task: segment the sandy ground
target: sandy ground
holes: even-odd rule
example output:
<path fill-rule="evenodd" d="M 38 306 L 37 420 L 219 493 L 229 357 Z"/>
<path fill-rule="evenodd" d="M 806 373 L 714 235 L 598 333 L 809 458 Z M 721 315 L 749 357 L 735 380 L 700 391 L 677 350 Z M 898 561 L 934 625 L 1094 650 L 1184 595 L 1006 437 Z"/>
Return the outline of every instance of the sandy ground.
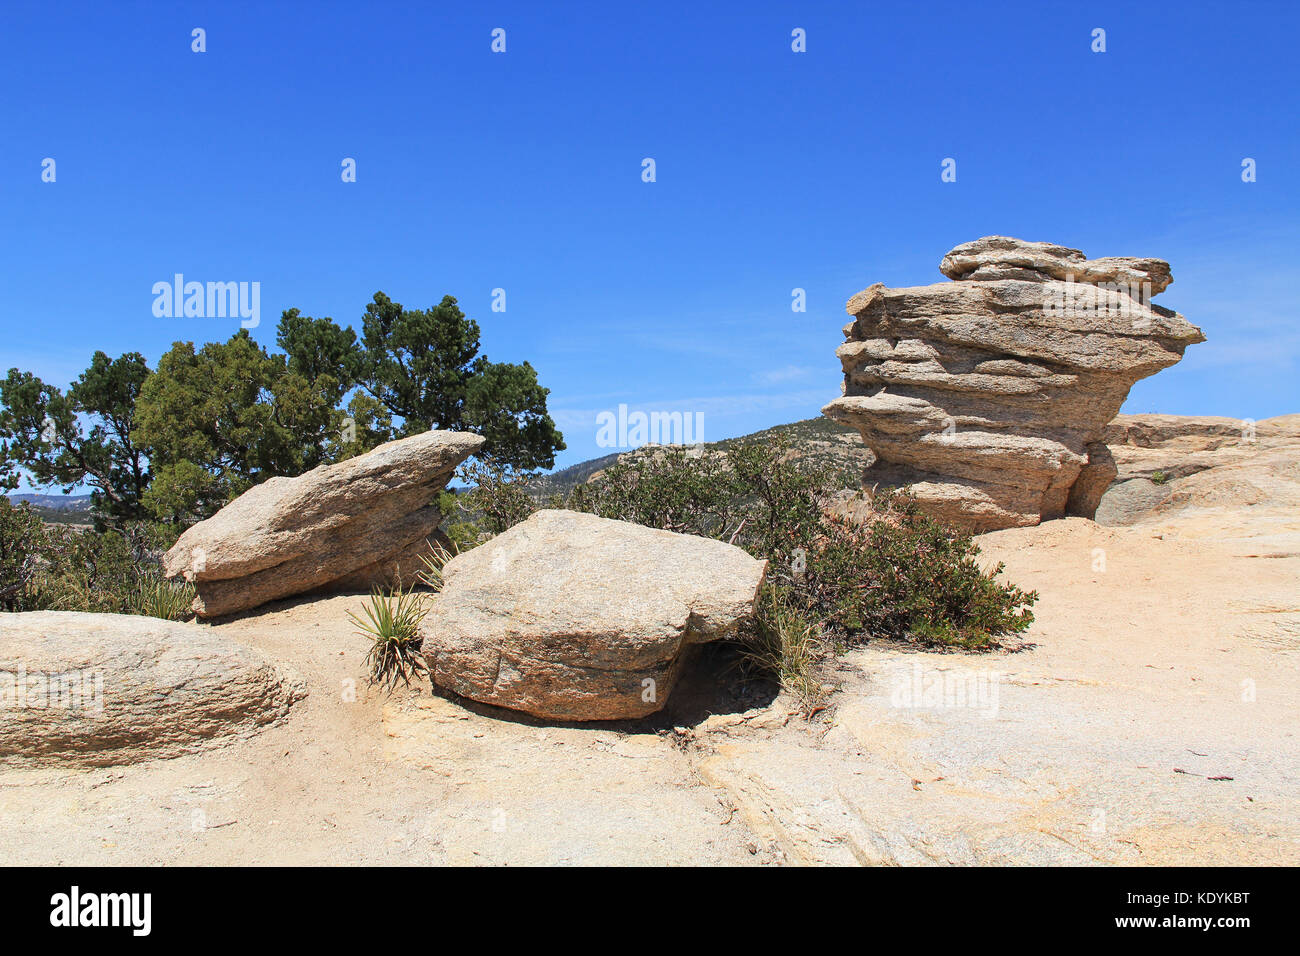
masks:
<path fill-rule="evenodd" d="M 723 650 L 709 650 L 659 718 L 634 725 L 548 726 L 414 690 L 387 697 L 365 686 L 360 665 L 367 645 L 346 620 L 359 597 L 281 603 L 217 628 L 295 670 L 311 692 L 284 721 L 252 738 L 176 759 L 104 770 L 0 770 L 0 861 L 11 864 L 641 864 L 1300 863 L 1300 689 L 1300 514 L 1264 508 L 1201 511 L 1130 528 L 1103 528 L 1076 518 L 982 536 L 986 557 L 1005 562 L 1011 580 L 1042 593 L 1027 650 L 979 655 L 924 653 L 893 645 L 849 652 L 826 676 L 839 685 L 831 710 L 805 722 L 762 686 L 740 684 Z"/>

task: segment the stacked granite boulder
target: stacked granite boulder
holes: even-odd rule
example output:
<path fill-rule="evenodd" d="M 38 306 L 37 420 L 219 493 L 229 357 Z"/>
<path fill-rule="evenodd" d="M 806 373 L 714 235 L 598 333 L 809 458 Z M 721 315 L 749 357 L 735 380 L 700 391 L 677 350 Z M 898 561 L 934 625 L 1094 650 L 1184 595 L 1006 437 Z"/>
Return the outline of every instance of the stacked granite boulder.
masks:
<path fill-rule="evenodd" d="M 1179 362 L 1187 345 L 1204 341 L 1204 334 L 1180 315 L 1149 301 L 1173 282 L 1168 263 L 1155 259 L 1117 258 L 1087 259 L 1081 251 L 1055 245 L 994 236 L 957 246 L 943 258 L 940 270 L 954 281 L 897 290 L 875 283 L 849 300 L 845 343 L 836 350 L 844 371 L 843 395 L 823 408 L 824 415 L 857 429 L 877 458 L 863 477 L 867 487 L 911 485 L 926 511 L 974 532 L 1030 525 L 1069 513 L 1090 517 L 1116 470 L 1101 436 L 1135 382 Z"/>

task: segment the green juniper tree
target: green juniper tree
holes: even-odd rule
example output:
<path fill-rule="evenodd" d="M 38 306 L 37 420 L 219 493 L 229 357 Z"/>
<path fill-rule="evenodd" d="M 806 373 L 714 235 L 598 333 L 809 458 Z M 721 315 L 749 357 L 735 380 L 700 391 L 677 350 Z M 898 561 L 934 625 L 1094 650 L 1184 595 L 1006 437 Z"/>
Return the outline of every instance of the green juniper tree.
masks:
<path fill-rule="evenodd" d="M 402 421 L 398 434 L 405 436 L 433 428 L 474 431 L 487 437 L 483 452 L 497 461 L 521 469 L 552 468 L 556 452 L 566 447 L 546 408 L 547 389 L 540 386 L 535 369 L 529 364 L 493 363 L 479 353 L 480 326 L 460 310 L 454 297 L 446 295 L 438 305 L 427 310 L 409 310 L 378 291 L 364 312 L 362 337 L 362 388 Z"/>
<path fill-rule="evenodd" d="M 343 413 L 335 407 L 339 387 L 336 378 L 323 374 L 312 381 L 290 368 L 286 356 L 269 354 L 243 329 L 223 343 L 210 343 L 197 350 L 191 342 L 178 342 L 160 358 L 157 369 L 141 390 L 137 412 L 136 440 L 148 452 L 155 476 L 143 499 L 151 513 L 163 520 L 188 522 L 208 515 L 251 486 L 271 476 L 296 475 L 328 460 L 331 437 L 340 434 Z"/>
<path fill-rule="evenodd" d="M 151 373 L 143 356 L 132 351 L 114 359 L 97 350 L 88 369 L 64 392 L 29 373 L 12 368 L 0 383 L 0 464 L 2 484 L 16 488 L 18 468 L 26 469 L 36 484 L 61 486 L 66 493 L 79 486 L 90 486 L 97 514 L 114 522 L 138 518 L 142 513 L 142 499 L 151 478 L 148 457 L 134 436 L 139 396 Z"/>

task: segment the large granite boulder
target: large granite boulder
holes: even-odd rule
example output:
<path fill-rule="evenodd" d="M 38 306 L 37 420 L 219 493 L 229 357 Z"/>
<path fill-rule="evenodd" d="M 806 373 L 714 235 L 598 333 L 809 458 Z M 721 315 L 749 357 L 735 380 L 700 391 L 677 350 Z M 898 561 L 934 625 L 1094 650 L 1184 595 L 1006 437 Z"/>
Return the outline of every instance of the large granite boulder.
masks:
<path fill-rule="evenodd" d="M 252 650 L 221 636 L 209 627 L 138 616 L 67 612 L 0 613 L 0 763 L 51 763 L 98 766 L 177 756 L 233 736 L 245 736 L 283 717 L 305 691 L 299 679 L 285 673 Z"/>
<path fill-rule="evenodd" d="M 324 465 L 295 478 L 274 477 L 248 490 L 212 517 L 189 528 L 163 558 L 167 577 L 182 576 L 196 585 L 195 611 L 202 616 L 215 616 L 250 609 L 273 600 L 323 590 L 360 590 L 392 584 L 397 578 L 413 583 L 426 542 L 435 537 L 443 517 L 435 502 L 459 464 L 481 447 L 485 439 L 471 433 L 433 430 L 379 446 L 372 451 L 334 465 Z"/>
<path fill-rule="evenodd" d="M 829 418 L 855 427 L 878 458 L 863 477 L 865 485 L 911 485 L 923 506 L 934 515 L 976 532 L 1031 524 L 1067 513 L 1088 513 L 1115 475 L 1100 439 L 1135 382 L 1179 361 L 1187 345 L 1205 340 L 1200 330 L 1148 299 L 1171 282 L 1168 264 L 1155 259 L 1087 259 L 1077 250 L 1001 237 L 988 237 L 953 249 L 943 260 L 942 270 L 957 281 L 894 290 L 878 283 L 849 299 L 845 343 L 836 350 L 844 371 L 843 395 L 822 409 Z M 1070 500 L 1082 473 L 1084 483 Z"/>
<path fill-rule="evenodd" d="M 444 569 L 444 589 L 436 595 L 423 625 L 424 649 L 434 683 L 471 699 L 557 720 L 605 720 L 643 717 L 663 708 L 693 645 L 726 636 L 752 614 L 767 563 L 723 542 L 567 511 L 545 509 L 481 546 L 452 559 Z"/>

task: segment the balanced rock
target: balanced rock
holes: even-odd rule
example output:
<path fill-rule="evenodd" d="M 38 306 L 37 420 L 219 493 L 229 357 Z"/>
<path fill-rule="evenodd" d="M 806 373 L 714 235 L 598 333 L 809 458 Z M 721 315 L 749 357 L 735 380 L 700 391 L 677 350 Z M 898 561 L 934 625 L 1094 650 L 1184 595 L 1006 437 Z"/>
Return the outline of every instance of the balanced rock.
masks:
<path fill-rule="evenodd" d="M 281 718 L 305 691 L 299 680 L 282 672 L 254 651 L 219 635 L 212 628 L 140 616 L 66 612 L 0 613 L 0 762 L 64 763 L 99 766 L 181 755 L 227 737 L 245 736 Z"/>
<path fill-rule="evenodd" d="M 1187 345 L 1205 340 L 1202 332 L 1179 315 L 1148 300 L 1172 281 L 1168 264 L 1160 260 L 1119 258 L 1087 259 L 1077 250 L 1001 237 L 989 237 L 959 246 L 943 258 L 942 270 L 957 281 L 894 290 L 878 283 L 849 299 L 845 343 L 836 350 L 844 371 L 843 395 L 822 409 L 826 416 L 856 428 L 877 459 L 863 477 L 866 485 L 911 486 L 922 506 L 936 516 L 975 532 L 1031 524 L 1069 512 L 1088 515 L 1116 473 L 1101 437 L 1136 381 L 1179 362 Z"/>
<path fill-rule="evenodd" d="M 574 721 L 640 718 L 663 708 L 693 645 L 726 636 L 752 614 L 767 563 L 727 543 L 564 510 L 543 510 L 486 543 L 451 560 L 444 568 L 444 584 L 423 624 L 424 650 L 434 683 L 476 701 L 524 711 L 542 718 Z"/>
<path fill-rule="evenodd" d="M 195 612 L 205 617 L 251 609 L 272 600 L 322 590 L 363 590 L 398 580 L 413 581 L 427 541 L 435 537 L 443 516 L 435 502 L 459 464 L 483 445 L 484 438 L 470 433 L 434 430 L 387 443 L 342 463 L 321 466 L 295 478 L 275 477 L 251 488 L 213 516 L 187 529 L 163 558 L 167 577 L 182 576 L 196 585 Z"/>

